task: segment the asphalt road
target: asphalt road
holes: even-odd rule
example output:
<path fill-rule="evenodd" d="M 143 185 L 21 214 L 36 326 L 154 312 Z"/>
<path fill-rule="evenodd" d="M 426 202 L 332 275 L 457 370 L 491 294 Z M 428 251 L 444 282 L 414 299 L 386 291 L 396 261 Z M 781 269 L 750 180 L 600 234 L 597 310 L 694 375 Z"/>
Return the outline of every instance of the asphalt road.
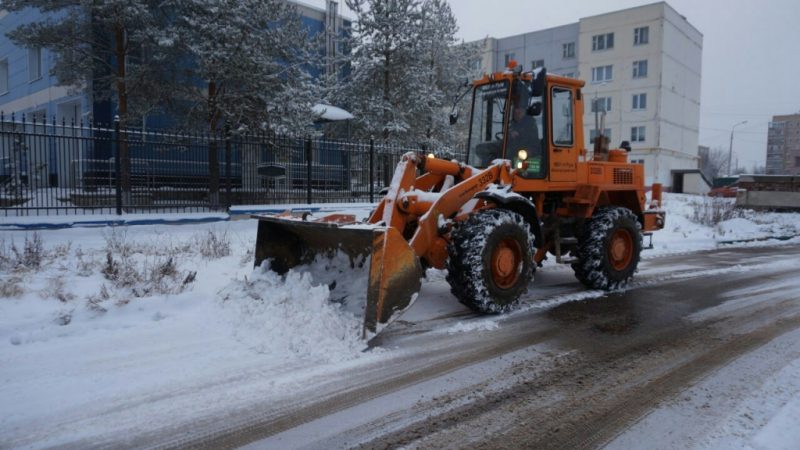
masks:
<path fill-rule="evenodd" d="M 131 446 L 225 448 L 244 446 L 259 448 L 596 448 L 610 442 L 661 403 L 676 396 L 720 368 L 800 327 L 800 283 L 795 281 L 800 264 L 800 246 L 732 248 L 643 260 L 635 282 L 626 291 L 606 294 L 581 290 L 567 267 L 552 267 L 537 274 L 536 286 L 527 294 L 522 311 L 512 314 L 495 329 L 453 334 L 439 332 L 445 323 L 483 319 L 463 312 L 422 322 L 397 323 L 374 342 L 375 348 L 391 348 L 393 356 L 373 365 L 360 365 L 320 382 L 313 395 L 277 404 L 268 404 L 179 430 L 135 440 Z"/>

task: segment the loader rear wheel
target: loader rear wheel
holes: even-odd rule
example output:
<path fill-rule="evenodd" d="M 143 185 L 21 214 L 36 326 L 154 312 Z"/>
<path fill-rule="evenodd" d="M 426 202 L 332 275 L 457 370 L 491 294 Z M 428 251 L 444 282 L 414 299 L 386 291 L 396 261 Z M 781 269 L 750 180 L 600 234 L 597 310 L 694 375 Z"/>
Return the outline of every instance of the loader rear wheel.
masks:
<path fill-rule="evenodd" d="M 476 312 L 493 314 L 506 312 L 513 308 L 520 296 L 526 291 L 534 270 L 532 262 L 534 240 L 528 224 L 520 214 L 502 209 L 493 209 L 478 212 L 454 227 L 448 248 L 449 255 L 447 279 L 451 287 L 451 292 L 464 304 Z"/>
<path fill-rule="evenodd" d="M 635 214 L 629 209 L 622 207 L 605 207 L 597 209 L 591 219 L 585 224 L 583 232 L 579 239 L 577 251 L 578 262 L 571 264 L 576 276 L 587 287 L 595 289 L 611 290 L 624 287 L 631 280 L 639 262 L 642 245 L 641 226 Z"/>

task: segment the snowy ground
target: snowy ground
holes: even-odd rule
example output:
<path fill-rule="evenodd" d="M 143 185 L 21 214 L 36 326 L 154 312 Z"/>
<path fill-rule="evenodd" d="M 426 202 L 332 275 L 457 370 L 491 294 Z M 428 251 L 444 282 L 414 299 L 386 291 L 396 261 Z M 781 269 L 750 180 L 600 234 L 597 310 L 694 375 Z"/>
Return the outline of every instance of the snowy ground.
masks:
<path fill-rule="evenodd" d="M 359 337 L 360 321 L 331 301 L 328 287 L 301 273 L 290 273 L 285 279 L 252 264 L 257 222 L 244 220 L 188 225 L 157 225 L 29 231 L 0 231 L 0 447 L 42 447 L 113 434 L 120 436 L 187 420 L 187 410 L 195 417 L 214 417 L 231 408 L 251 404 L 254 399 L 280 401 L 305 389 L 310 380 L 321 379 L 332 371 L 391 356 L 393 348 L 364 353 L 365 343 Z M 646 252 L 644 258 L 713 248 L 723 245 L 781 245 L 786 241 L 770 239 L 800 236 L 800 215 L 733 211 L 726 200 L 712 202 L 701 197 L 667 194 L 664 206 L 668 213 L 665 229 L 653 236 L 654 249 Z M 761 412 L 759 425 L 732 420 L 714 438 L 700 446 L 723 448 L 734 446 L 763 448 L 763 433 L 794 433 L 800 423 L 797 389 L 768 389 L 769 383 L 779 386 L 800 376 L 800 358 L 764 385 L 767 390 L 754 398 L 771 397 L 777 407 Z M 447 327 L 443 334 L 497 327 L 495 321 L 474 321 Z M 442 275 L 433 272 L 423 289 L 447 291 Z M 449 306 L 434 302 L 410 314 L 439 314 Z M 368 207 L 361 205 L 346 211 L 364 217 Z M 234 384 L 236 389 L 215 390 L 207 388 L 216 384 Z M 174 399 L 155 410 L 150 405 L 166 397 Z M 715 215 L 724 217 L 717 225 L 704 224 Z M 734 440 L 735 431 L 756 438 Z M 658 414 L 671 414 L 667 405 Z"/>

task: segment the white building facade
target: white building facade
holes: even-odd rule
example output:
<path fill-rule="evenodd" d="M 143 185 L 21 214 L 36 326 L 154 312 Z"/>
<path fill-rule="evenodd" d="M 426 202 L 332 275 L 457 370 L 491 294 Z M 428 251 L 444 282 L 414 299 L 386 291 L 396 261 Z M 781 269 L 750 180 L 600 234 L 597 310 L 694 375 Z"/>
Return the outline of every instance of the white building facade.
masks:
<path fill-rule="evenodd" d="M 492 67 L 484 66 L 486 70 L 501 70 L 509 59 L 515 59 L 527 69 L 542 63 L 549 72 L 580 78 L 587 82 L 583 90 L 585 102 L 584 131 L 587 149 L 592 150 L 591 139 L 595 135 L 596 119 L 602 118 L 604 135 L 608 136 L 614 148 L 624 141 L 630 142 L 632 149 L 630 160 L 645 164 L 646 184 L 660 183 L 669 188 L 673 183 L 673 171 L 697 169 L 699 160 L 698 149 L 702 55 L 702 34 L 665 2 L 651 4 L 580 19 L 579 23 L 493 40 L 493 58 L 484 57 L 484 64 L 492 60 Z"/>

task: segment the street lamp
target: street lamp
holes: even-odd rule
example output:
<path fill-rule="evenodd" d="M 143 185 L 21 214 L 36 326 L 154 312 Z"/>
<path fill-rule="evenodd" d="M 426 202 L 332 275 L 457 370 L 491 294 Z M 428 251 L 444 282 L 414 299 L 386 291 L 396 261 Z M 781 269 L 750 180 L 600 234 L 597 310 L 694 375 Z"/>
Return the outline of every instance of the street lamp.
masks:
<path fill-rule="evenodd" d="M 729 149 L 728 168 L 728 176 L 732 175 L 731 169 L 732 157 L 732 145 L 733 141 L 734 131 L 737 126 L 742 125 L 747 123 L 747 119 L 743 121 L 734 125 L 733 126 L 731 130 Z"/>

